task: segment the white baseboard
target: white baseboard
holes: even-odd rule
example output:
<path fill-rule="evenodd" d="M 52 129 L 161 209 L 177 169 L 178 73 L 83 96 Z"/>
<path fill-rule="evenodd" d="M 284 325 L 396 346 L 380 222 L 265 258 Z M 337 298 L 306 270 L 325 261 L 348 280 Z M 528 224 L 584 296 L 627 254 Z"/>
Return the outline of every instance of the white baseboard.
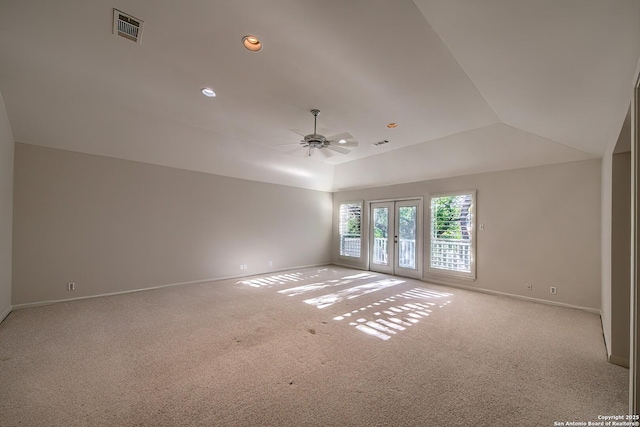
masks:
<path fill-rule="evenodd" d="M 300 269 L 330 265 L 330 263 L 322 263 L 320 264 L 313 264 L 268 271 L 254 274 L 249 276 L 245 275 L 237 275 L 220 277 L 191 281 L 167 284 L 156 286 L 122 291 L 92 295 L 63 299 L 53 300 L 49 300 L 34 302 L 18 304 L 12 306 L 13 310 L 37 307 L 49 305 L 63 302 L 67 302 L 100 297 L 119 295 L 124 294 L 177 286 L 199 284 L 215 282 L 232 279 L 247 278 L 260 275 L 271 274 Z M 11 309 L 4 316 L 8 315 Z"/>
<path fill-rule="evenodd" d="M 342 267 L 349 268 L 357 270 L 369 270 L 361 266 L 352 265 L 344 263 L 335 262 L 331 262 L 331 265 L 334 265 Z"/>
<path fill-rule="evenodd" d="M 603 339 L 605 347 L 608 362 L 625 368 L 629 368 L 629 358 L 617 356 L 611 354 L 611 348 L 608 340 L 608 336 L 605 332 L 605 327 L 601 313 L 601 325 L 603 332 Z"/>
<path fill-rule="evenodd" d="M 9 315 L 14 308 L 10 304 L 4 311 L 0 313 L 0 323 Z"/>
<path fill-rule="evenodd" d="M 232 279 L 245 278 L 262 275 L 307 268 L 311 268 L 329 265 L 333 265 L 360 270 L 366 270 L 361 266 L 357 266 L 333 262 L 312 264 L 262 272 L 251 275 L 236 275 L 204 279 L 199 280 L 175 283 L 143 288 L 71 298 L 54 300 L 49 300 L 12 305 L 0 315 L 0 322 L 13 310 L 42 306 L 65 302 L 131 293 L 176 286 L 199 284 L 222 281 Z M 585 311 L 596 314 L 601 314 L 599 309 L 579 306 L 507 293 L 470 286 L 455 284 L 424 278 L 420 281 L 446 286 L 490 294 L 505 296 L 544 304 L 576 309 Z"/>
<path fill-rule="evenodd" d="M 600 309 L 579 306 L 558 302 L 513 294 L 465 285 L 454 284 L 447 282 L 442 282 L 435 280 L 422 278 L 422 281 L 430 283 L 473 291 L 490 294 L 505 296 L 518 299 L 550 305 L 576 309 L 600 315 L 601 313 Z"/>
<path fill-rule="evenodd" d="M 606 331 L 604 320 L 601 309 L 600 314 L 601 326 L 603 338 L 607 359 L 608 360 L 610 359 L 611 355 L 611 348 L 609 342 L 609 337 Z"/>
<path fill-rule="evenodd" d="M 611 355 L 607 358 L 610 363 L 618 365 L 627 368 L 629 368 L 629 360 L 626 358 L 619 357 L 617 356 Z"/>
<path fill-rule="evenodd" d="M 450 282 L 435 280 L 432 278 L 415 279 L 420 280 L 427 283 L 431 283 L 443 286 L 447 286 L 457 288 L 489 294 L 505 296 L 523 300 L 561 307 L 576 309 L 596 314 L 601 315 L 600 309 L 578 306 L 564 303 L 541 299 L 514 294 L 491 290 L 472 286 L 456 284 Z M 358 270 L 368 270 L 363 267 L 336 262 L 331 263 L 335 265 Z"/>

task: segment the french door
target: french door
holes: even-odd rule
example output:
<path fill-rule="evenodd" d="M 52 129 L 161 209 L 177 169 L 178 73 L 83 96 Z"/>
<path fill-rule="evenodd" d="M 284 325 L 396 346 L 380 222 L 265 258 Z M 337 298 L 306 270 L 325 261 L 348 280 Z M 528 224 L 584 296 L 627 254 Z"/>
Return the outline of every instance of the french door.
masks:
<path fill-rule="evenodd" d="M 377 202 L 370 203 L 369 264 L 369 270 L 408 277 L 421 278 L 422 242 L 421 226 L 422 222 L 422 199 L 417 199 L 397 201 Z"/>

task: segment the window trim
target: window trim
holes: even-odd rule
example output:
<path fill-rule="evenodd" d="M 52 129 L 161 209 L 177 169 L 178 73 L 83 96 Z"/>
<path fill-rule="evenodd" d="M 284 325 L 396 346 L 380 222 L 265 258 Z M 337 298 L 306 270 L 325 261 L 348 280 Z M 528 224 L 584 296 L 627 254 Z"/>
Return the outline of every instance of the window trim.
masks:
<path fill-rule="evenodd" d="M 475 281 L 477 278 L 477 229 L 476 225 L 477 219 L 477 190 L 473 190 L 430 193 L 428 196 L 428 203 L 426 207 L 428 211 L 427 217 L 428 223 L 426 235 L 427 235 L 427 241 L 425 245 L 427 272 L 431 275 L 441 276 L 471 281 Z M 432 235 L 431 231 L 432 227 L 431 219 L 432 217 L 431 206 L 433 198 L 465 195 L 470 193 L 472 197 L 471 220 L 471 225 L 472 229 L 471 236 L 471 261 L 470 272 L 461 272 L 431 267 L 431 245 Z"/>
<path fill-rule="evenodd" d="M 344 201 L 339 203 L 338 208 L 338 255 L 340 259 L 349 260 L 361 260 L 363 255 L 363 227 L 365 219 L 364 210 L 364 200 L 356 200 L 354 201 Z M 342 221 L 341 214 L 343 205 L 358 205 L 360 209 L 360 234 L 359 238 L 360 242 L 360 252 L 359 256 L 343 255 L 341 242 L 342 236 Z"/>

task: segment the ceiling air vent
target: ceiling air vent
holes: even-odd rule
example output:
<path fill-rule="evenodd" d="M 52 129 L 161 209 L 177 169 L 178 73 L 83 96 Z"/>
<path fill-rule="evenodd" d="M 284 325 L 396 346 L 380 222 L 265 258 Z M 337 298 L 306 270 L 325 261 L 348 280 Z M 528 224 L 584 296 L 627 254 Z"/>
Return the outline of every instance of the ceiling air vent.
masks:
<path fill-rule="evenodd" d="M 390 143 L 389 142 L 389 140 L 384 140 L 380 141 L 372 144 L 375 146 L 378 146 L 386 144 Z"/>
<path fill-rule="evenodd" d="M 132 16 L 113 8 L 114 15 L 113 24 L 113 34 L 118 35 L 135 42 L 141 45 L 141 39 L 144 22 Z"/>

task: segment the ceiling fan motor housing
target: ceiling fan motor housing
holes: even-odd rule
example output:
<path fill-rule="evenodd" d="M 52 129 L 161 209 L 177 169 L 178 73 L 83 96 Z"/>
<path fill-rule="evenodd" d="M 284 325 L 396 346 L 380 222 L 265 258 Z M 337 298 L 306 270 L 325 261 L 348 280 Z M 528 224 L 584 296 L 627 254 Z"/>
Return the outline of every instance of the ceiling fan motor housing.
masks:
<path fill-rule="evenodd" d="M 304 146 L 309 146 L 315 148 L 323 148 L 328 146 L 329 142 L 325 136 L 319 134 L 310 134 L 305 136 L 301 143 Z"/>

